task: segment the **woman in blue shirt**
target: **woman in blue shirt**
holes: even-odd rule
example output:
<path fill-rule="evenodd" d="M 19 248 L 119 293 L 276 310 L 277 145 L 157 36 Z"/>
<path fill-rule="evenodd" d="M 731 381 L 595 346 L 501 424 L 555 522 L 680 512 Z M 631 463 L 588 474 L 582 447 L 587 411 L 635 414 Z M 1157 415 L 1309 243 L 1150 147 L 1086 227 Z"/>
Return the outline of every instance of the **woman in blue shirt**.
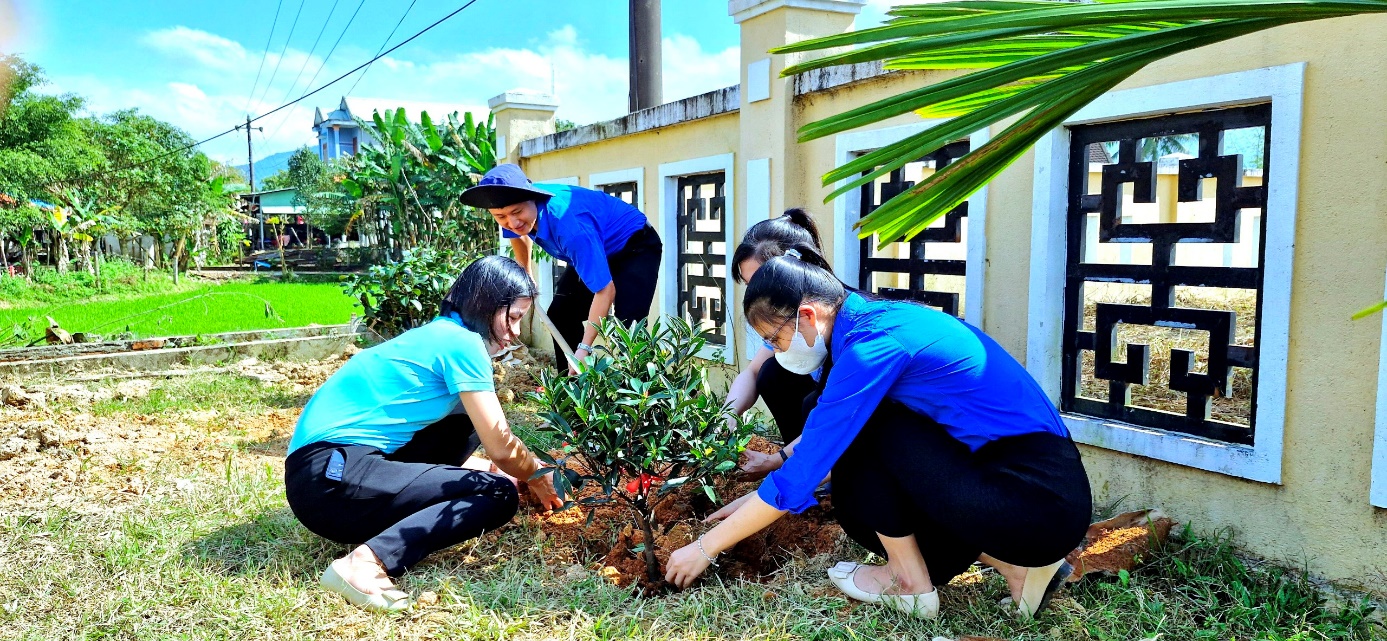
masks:
<path fill-rule="evenodd" d="M 803 426 L 806 401 L 817 391 L 818 384 L 810 373 L 797 373 L 789 371 L 774 358 L 772 348 L 763 345 L 758 335 L 747 343 L 757 347 L 753 358 L 731 383 L 726 401 L 737 414 L 744 412 L 760 398 L 773 417 L 783 439 L 788 443 L 798 439 Z M 734 276 L 739 284 L 748 282 L 762 264 L 785 253 L 786 248 L 806 245 L 818 249 L 820 245 L 818 230 L 811 216 L 802 208 L 790 208 L 778 217 L 760 222 L 750 227 L 733 255 Z M 742 471 L 754 477 L 762 476 L 779 467 L 783 460 L 782 455 L 746 450 Z M 804 260 L 811 260 L 819 254 L 805 255 Z M 831 270 L 826 261 L 818 266 Z"/>
<path fill-rule="evenodd" d="M 814 251 L 802 246 L 789 255 L 767 261 L 751 280 L 744 301 L 745 316 L 775 349 L 775 357 L 799 368 L 822 363 L 824 386 L 815 407 L 809 411 L 801 440 L 782 467 L 770 474 L 758 490 L 724 509 L 725 522 L 671 556 L 666 577 L 681 587 L 690 584 L 721 552 L 790 511 L 799 512 L 815 504 L 812 491 L 832 471 L 835 511 L 848 536 L 889 559 L 884 567 L 843 562 L 828 572 L 836 585 L 852 598 L 885 604 L 926 618 L 938 615 L 936 588 L 981 560 L 1004 575 L 1022 615 L 1034 616 L 1071 571 L 1062 559 L 1080 543 L 1091 517 L 1090 487 L 1078 453 L 1054 405 L 1018 362 L 984 333 L 947 314 L 913 303 L 878 300 L 847 290 L 831 273 L 793 257 Z"/>
<path fill-rule="evenodd" d="M 603 192 L 570 185 L 549 184 L 533 185 L 520 168 L 512 164 L 501 164 L 489 171 L 477 185 L 465 191 L 461 198 L 464 205 L 487 209 L 502 228 L 502 235 L 510 239 L 516 260 L 528 271 L 532 242 L 540 245 L 551 257 L 569 262 L 569 267 L 556 284 L 548 315 L 580 361 L 592 351 L 598 320 L 612 313 L 625 324 L 648 317 L 659 274 L 662 248 L 661 239 L 636 207 Z M 555 356 L 563 353 L 555 342 Z"/>
<path fill-rule="evenodd" d="M 495 391 L 490 355 L 517 339 L 520 321 L 536 296 L 534 283 L 515 261 L 492 255 L 468 265 L 446 296 L 438 319 L 355 355 L 316 391 L 303 410 L 290 442 L 285 465 L 286 496 L 295 516 L 313 533 L 341 543 L 361 543 L 348 554 L 330 563 L 320 582 L 362 608 L 389 611 L 407 609 L 411 600 L 390 581 L 428 555 L 508 523 L 518 508 L 517 478 L 524 479 L 543 507 L 561 507 L 549 474 L 533 477 L 543 464 L 510 432 Z M 481 445 L 491 461 L 468 458 Z"/>

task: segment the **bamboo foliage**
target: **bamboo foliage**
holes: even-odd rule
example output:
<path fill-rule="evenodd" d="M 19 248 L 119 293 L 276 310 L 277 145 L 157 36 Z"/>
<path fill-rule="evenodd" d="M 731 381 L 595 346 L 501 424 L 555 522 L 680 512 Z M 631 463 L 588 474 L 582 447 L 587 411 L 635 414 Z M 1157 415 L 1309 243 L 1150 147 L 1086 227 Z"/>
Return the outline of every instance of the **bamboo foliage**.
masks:
<path fill-rule="evenodd" d="M 1287 24 L 1327 18 L 1387 12 L 1387 0 L 1103 0 L 1089 4 L 1049 0 L 958 0 L 893 8 L 885 25 L 795 43 L 771 50 L 781 55 L 832 49 L 840 51 L 786 67 L 783 76 L 835 65 L 882 61 L 887 69 L 932 70 L 973 69 L 968 73 L 908 91 L 804 125 L 798 133 L 801 143 L 913 112 L 925 118 L 948 118 L 945 122 L 844 164 L 822 176 L 824 186 L 842 183 L 825 198 L 826 203 L 967 134 L 1015 117 L 1016 121 L 990 141 L 888 201 L 857 223 L 860 238 L 878 234 L 881 246 L 915 236 L 1000 174 L 1050 131 L 1098 97 L 1152 62 L 1186 51 Z"/>

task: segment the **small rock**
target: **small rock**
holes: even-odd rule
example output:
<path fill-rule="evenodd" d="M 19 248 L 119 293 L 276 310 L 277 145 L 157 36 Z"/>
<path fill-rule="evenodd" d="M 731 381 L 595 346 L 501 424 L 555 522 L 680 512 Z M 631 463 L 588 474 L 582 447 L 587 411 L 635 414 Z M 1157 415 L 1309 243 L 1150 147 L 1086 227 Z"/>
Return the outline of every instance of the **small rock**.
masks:
<path fill-rule="evenodd" d="M 417 605 L 432 606 L 439 603 L 439 596 L 434 591 L 425 591 L 418 596 L 416 600 Z"/>
<path fill-rule="evenodd" d="M 146 339 L 148 340 L 135 341 L 131 343 L 130 349 L 133 351 L 138 351 L 158 349 L 164 347 L 166 341 L 163 339 Z"/>
<path fill-rule="evenodd" d="M 344 358 L 349 358 L 361 352 L 363 350 L 355 345 L 349 344 L 344 347 L 342 354 Z"/>
<path fill-rule="evenodd" d="M 580 581 L 588 575 L 588 571 L 580 565 L 572 564 L 566 568 L 563 577 L 566 582 L 575 582 Z"/>
<path fill-rule="evenodd" d="M 31 398 L 30 394 L 17 384 L 8 384 L 0 387 L 0 403 L 20 408 L 28 407 L 31 403 Z"/>
<path fill-rule="evenodd" d="M 120 382 L 115 386 L 115 397 L 124 400 L 135 400 L 147 398 L 152 388 L 152 384 L 149 380 L 137 379 Z"/>
<path fill-rule="evenodd" d="M 87 404 L 93 401 L 94 394 L 83 385 L 77 384 L 54 387 L 49 390 L 52 400 L 56 401 L 69 400 L 79 404 Z"/>

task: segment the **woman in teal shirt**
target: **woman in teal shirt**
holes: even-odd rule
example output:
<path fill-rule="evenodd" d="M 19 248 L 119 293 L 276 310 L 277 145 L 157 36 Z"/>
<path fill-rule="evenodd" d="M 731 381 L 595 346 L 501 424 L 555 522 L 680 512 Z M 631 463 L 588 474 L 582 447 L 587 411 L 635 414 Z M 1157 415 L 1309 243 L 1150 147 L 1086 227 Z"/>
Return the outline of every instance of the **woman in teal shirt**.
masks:
<path fill-rule="evenodd" d="M 301 414 L 289 446 L 285 467 L 286 498 L 296 517 L 312 532 L 339 543 L 362 543 L 330 564 L 320 582 L 364 609 L 391 611 L 407 608 L 411 600 L 390 581 L 431 553 L 508 523 L 518 508 L 517 478 L 524 479 L 543 507 L 561 507 L 549 474 L 534 476 L 543 464 L 509 430 L 494 388 L 491 355 L 518 337 L 520 321 L 536 296 L 534 283 L 515 261 L 492 255 L 470 264 L 446 294 L 438 319 L 355 355 L 314 393 Z M 484 448 L 491 462 L 468 458 L 479 446 Z"/>
<path fill-rule="evenodd" d="M 801 246 L 765 263 L 750 281 L 744 300 L 745 317 L 774 349 L 776 359 L 794 372 L 823 367 L 823 388 L 784 464 L 768 476 L 759 488 L 713 516 L 727 519 L 694 543 L 672 554 L 666 578 L 680 586 L 689 585 L 721 552 L 790 511 L 799 512 L 817 503 L 813 491 L 832 471 L 834 510 L 846 533 L 858 543 L 888 558 L 885 567 L 842 562 L 828 572 L 836 585 L 852 598 L 885 604 L 926 618 L 938 615 L 938 596 L 935 589 L 979 561 L 995 567 L 1006 579 L 1022 615 L 1034 616 L 1070 571 L 1062 559 L 1080 543 L 1091 517 L 1090 487 L 1078 453 L 1054 405 L 1019 363 L 983 332 L 945 313 L 913 303 L 881 300 L 846 288 L 830 273 L 795 256 L 812 254 L 813 248 Z"/>

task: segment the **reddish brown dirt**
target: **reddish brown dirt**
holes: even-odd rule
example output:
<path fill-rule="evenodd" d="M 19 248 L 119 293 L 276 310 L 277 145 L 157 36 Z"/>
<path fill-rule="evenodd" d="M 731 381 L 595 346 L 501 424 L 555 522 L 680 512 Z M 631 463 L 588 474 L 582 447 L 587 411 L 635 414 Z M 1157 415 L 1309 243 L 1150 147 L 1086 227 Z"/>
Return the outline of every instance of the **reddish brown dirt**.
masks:
<path fill-rule="evenodd" d="M 644 535 L 636 524 L 634 513 L 622 503 L 591 507 L 575 507 L 565 511 L 545 514 L 531 513 L 523 517 L 540 528 L 555 558 L 564 562 L 593 564 L 612 583 L 624 587 L 639 583 L 646 592 L 663 591 L 664 586 L 647 582 L 644 555 L 636 551 L 644 541 Z M 827 499 L 821 499 L 820 505 L 798 515 L 788 515 L 725 552 L 710 572 L 726 577 L 762 582 L 769 580 L 785 561 L 797 554 L 812 555 L 836 553 L 847 542 L 843 530 L 830 518 L 831 504 Z M 663 573 L 665 564 L 673 551 L 688 544 L 713 526 L 701 521 L 718 507 L 700 491 L 692 488 L 674 492 L 660 499 L 655 508 L 657 526 L 655 534 L 656 555 Z M 758 482 L 722 479 L 715 483 L 717 494 L 725 501 L 730 501 L 756 489 Z M 750 446 L 759 451 L 772 452 L 779 448 L 758 437 Z M 579 492 L 579 498 L 598 495 L 599 488 L 588 487 Z"/>
<path fill-rule="evenodd" d="M 1151 552 L 1164 544 L 1174 524 L 1173 520 L 1164 516 L 1157 510 L 1143 510 L 1121 514 L 1108 520 L 1093 524 L 1088 531 L 1084 544 L 1066 558 L 1074 567 L 1074 572 L 1069 581 L 1076 581 L 1086 574 L 1097 572 L 1113 574 L 1123 570 L 1131 571 L 1140 563 L 1151 556 Z"/>

